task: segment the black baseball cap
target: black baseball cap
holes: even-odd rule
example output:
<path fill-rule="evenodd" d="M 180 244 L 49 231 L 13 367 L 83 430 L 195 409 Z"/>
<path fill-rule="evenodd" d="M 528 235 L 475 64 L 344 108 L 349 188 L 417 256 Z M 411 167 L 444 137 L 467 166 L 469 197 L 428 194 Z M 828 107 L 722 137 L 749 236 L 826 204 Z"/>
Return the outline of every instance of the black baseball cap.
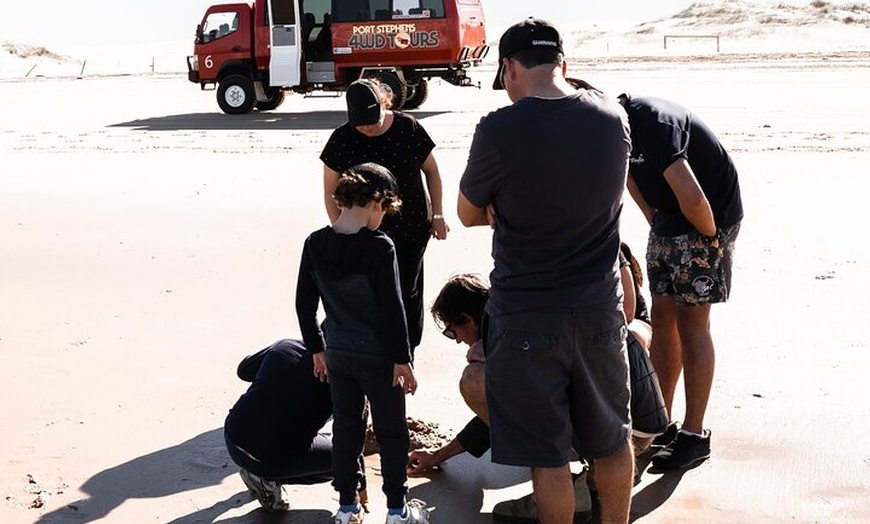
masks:
<path fill-rule="evenodd" d="M 380 119 L 381 107 L 381 97 L 377 87 L 373 82 L 366 80 L 358 80 L 351 83 L 346 90 L 346 96 L 348 120 L 349 125 L 353 127 L 376 124 Z"/>
<path fill-rule="evenodd" d="M 529 17 L 529 18 L 511 26 L 502 36 L 499 42 L 498 68 L 492 89 L 499 90 L 505 89 L 501 81 L 504 70 L 503 59 L 522 51 L 531 50 L 551 50 L 564 54 L 562 38 L 554 26 L 545 20 Z"/>
<path fill-rule="evenodd" d="M 364 179 L 374 190 L 384 195 L 388 195 L 395 197 L 398 193 L 397 185 L 394 176 L 389 169 L 379 164 L 371 162 L 367 162 L 350 167 L 345 173 L 358 175 Z"/>

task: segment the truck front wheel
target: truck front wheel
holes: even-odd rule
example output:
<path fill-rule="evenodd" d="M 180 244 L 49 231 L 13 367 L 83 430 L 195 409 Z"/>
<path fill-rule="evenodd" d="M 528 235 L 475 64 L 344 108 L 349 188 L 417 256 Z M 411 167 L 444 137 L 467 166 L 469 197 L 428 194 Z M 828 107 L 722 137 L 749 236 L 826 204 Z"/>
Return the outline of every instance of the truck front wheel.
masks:
<path fill-rule="evenodd" d="M 273 110 L 280 106 L 285 101 L 285 91 L 276 88 L 273 88 L 266 92 L 269 96 L 268 100 L 261 102 L 260 101 L 256 102 L 255 106 L 258 111 L 266 111 Z"/>
<path fill-rule="evenodd" d="M 216 96 L 218 104 L 223 111 L 228 114 L 245 114 L 251 112 L 256 102 L 256 98 L 252 81 L 245 76 L 238 74 L 234 74 L 226 77 L 220 81 Z"/>

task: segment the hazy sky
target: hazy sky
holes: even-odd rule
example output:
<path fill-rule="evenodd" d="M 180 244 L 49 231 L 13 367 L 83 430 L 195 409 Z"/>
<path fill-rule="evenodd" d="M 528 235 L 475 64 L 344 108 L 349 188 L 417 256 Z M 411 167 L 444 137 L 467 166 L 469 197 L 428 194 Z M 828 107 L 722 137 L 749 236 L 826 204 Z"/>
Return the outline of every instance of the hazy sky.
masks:
<path fill-rule="evenodd" d="M 134 2 L 123 0 L 47 0 L 36 3 L 15 0 L 4 2 L 3 12 L 0 18 L 0 41 L 8 40 L 28 44 L 46 46 L 50 48 L 139 45 L 151 43 L 192 39 L 195 27 L 207 6 L 216 3 L 230 3 L 231 0 L 149 0 Z M 693 0 L 482 0 L 488 21 L 489 37 L 495 40 L 507 25 L 531 15 L 549 19 L 560 26 L 572 26 L 619 22 L 627 26 L 672 15 L 691 5 Z M 723 0 L 697 0 L 704 3 L 719 3 Z M 810 0 L 800 1 L 792 0 L 787 3 L 808 4 Z M 769 2 L 773 0 L 753 0 L 757 3 Z"/>

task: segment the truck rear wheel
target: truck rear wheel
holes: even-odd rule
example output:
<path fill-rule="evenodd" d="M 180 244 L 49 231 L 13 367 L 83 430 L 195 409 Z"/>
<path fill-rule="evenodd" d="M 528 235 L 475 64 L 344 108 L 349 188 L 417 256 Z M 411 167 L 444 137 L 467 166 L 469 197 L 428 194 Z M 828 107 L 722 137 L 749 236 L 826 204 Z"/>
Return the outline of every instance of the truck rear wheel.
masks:
<path fill-rule="evenodd" d="M 218 104 L 223 111 L 228 114 L 245 114 L 251 112 L 256 102 L 256 98 L 252 81 L 244 75 L 234 74 L 226 77 L 220 81 L 216 96 Z"/>
<path fill-rule="evenodd" d="M 262 102 L 258 101 L 255 105 L 256 109 L 260 111 L 266 111 L 273 110 L 280 106 L 285 101 L 285 92 L 280 89 L 274 88 L 267 91 L 269 99 Z"/>
<path fill-rule="evenodd" d="M 405 86 L 400 79 L 397 74 L 391 71 L 383 71 L 374 76 L 375 79 L 388 86 L 389 86 L 393 93 L 392 102 L 392 109 L 403 109 L 405 102 Z"/>
<path fill-rule="evenodd" d="M 419 107 L 427 100 L 428 94 L 428 84 L 426 80 L 421 79 L 416 86 L 410 89 L 411 93 L 406 100 L 403 106 L 404 109 L 415 109 Z"/>

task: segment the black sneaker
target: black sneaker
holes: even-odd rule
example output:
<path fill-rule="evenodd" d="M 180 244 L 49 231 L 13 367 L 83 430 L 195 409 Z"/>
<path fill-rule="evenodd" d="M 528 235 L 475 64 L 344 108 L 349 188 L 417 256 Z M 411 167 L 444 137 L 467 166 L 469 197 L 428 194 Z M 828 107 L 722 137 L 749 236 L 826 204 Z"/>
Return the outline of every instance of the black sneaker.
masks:
<path fill-rule="evenodd" d="M 650 446 L 659 448 L 668 446 L 675 438 L 681 427 L 680 423 L 676 421 L 673 421 L 666 427 L 665 431 L 654 438 Z"/>
<path fill-rule="evenodd" d="M 709 430 L 704 430 L 702 437 L 678 431 L 676 438 L 666 447 L 653 456 L 651 462 L 653 468 L 664 470 L 689 468 L 709 458 L 710 454 L 710 438 L 711 434 Z"/>

